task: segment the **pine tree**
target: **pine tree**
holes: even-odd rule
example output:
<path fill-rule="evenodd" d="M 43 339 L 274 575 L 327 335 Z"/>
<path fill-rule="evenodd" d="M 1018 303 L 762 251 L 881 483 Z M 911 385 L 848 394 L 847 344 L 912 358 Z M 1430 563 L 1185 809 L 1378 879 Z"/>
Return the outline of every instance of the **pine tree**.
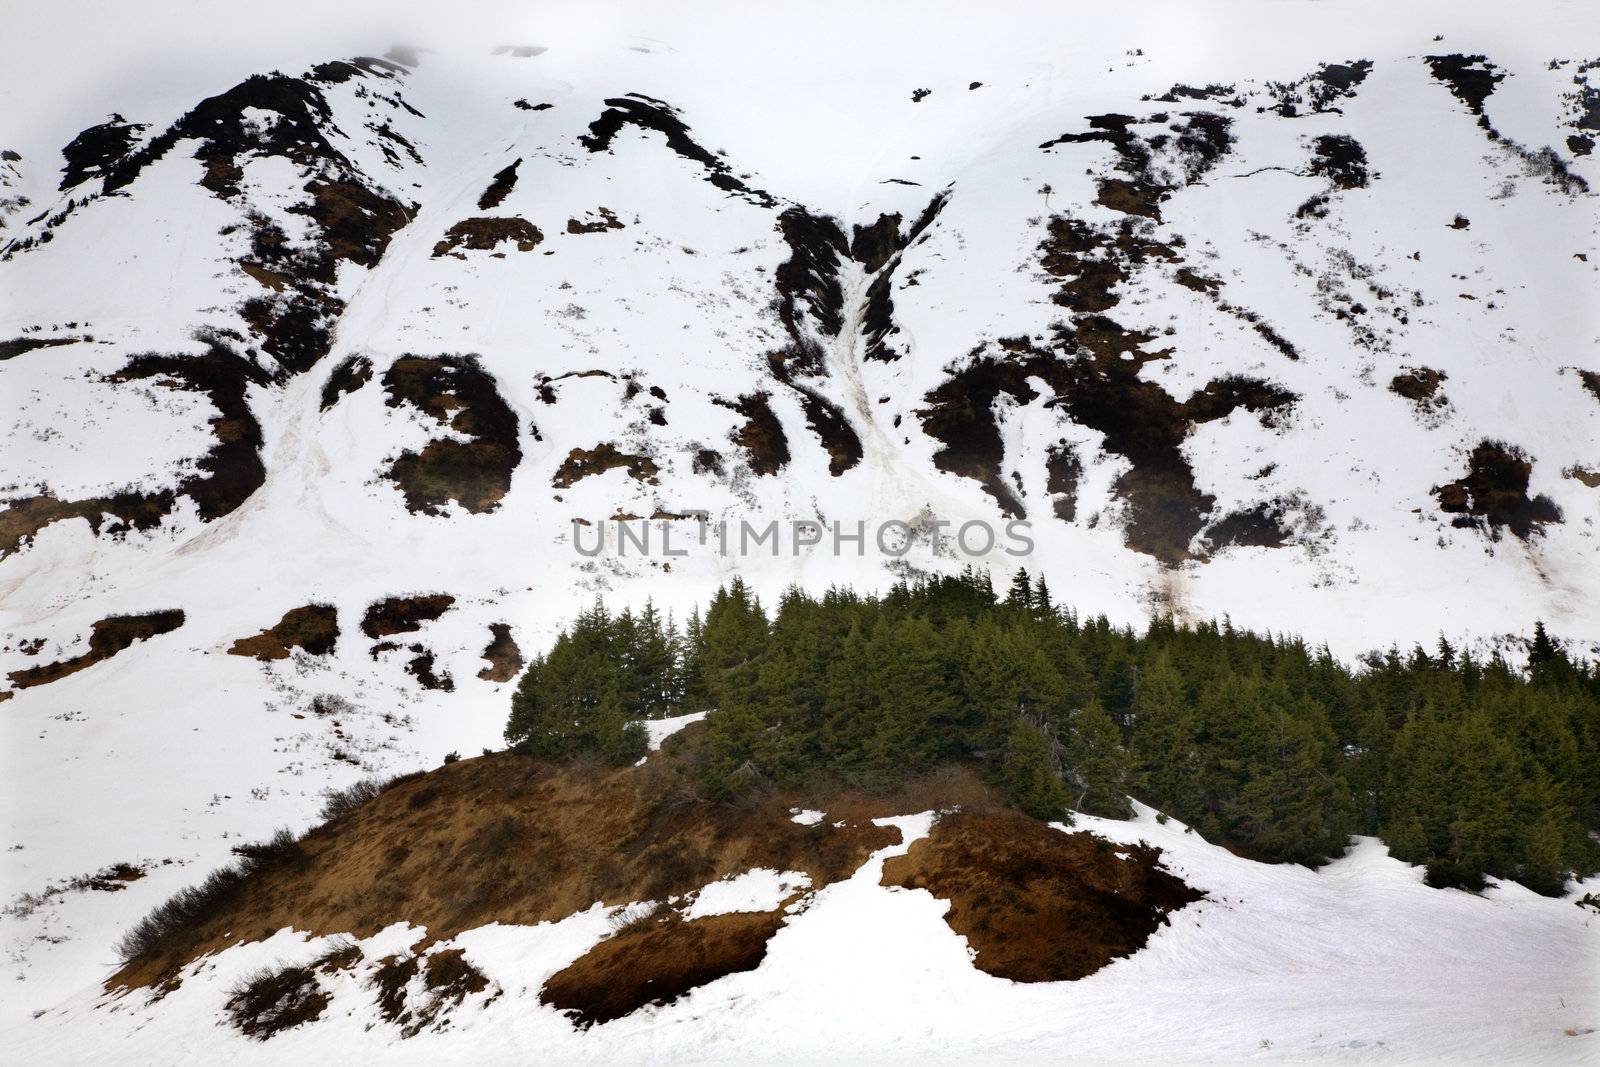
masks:
<path fill-rule="evenodd" d="M 1121 732 L 1098 703 L 1090 703 L 1071 718 L 1065 744 L 1068 774 L 1075 796 L 1072 807 L 1090 814 L 1111 818 L 1128 818 L 1133 813 L 1127 796 L 1131 788 L 1131 758 L 1124 746 Z"/>
<path fill-rule="evenodd" d="M 1146 666 L 1135 689 L 1131 709 L 1133 748 L 1137 772 L 1153 805 L 1186 821 L 1192 821 L 1200 811 L 1195 719 L 1187 705 L 1180 678 L 1163 652 Z"/>
<path fill-rule="evenodd" d="M 1070 799 L 1052 758 L 1049 741 L 1039 727 L 1021 715 L 1015 719 L 1008 739 L 1005 758 L 1000 771 L 1002 784 L 1011 803 L 1024 813 L 1042 820 L 1071 822 L 1069 807 Z"/>
<path fill-rule="evenodd" d="M 1044 575 L 1042 571 L 1037 577 L 1032 590 L 1031 605 L 1036 618 L 1042 621 L 1056 622 L 1056 610 Z"/>
<path fill-rule="evenodd" d="M 1033 607 L 1033 590 L 1028 572 L 1025 568 L 1020 568 L 1013 576 L 1005 602 L 1007 607 L 1023 612 L 1029 612 Z"/>

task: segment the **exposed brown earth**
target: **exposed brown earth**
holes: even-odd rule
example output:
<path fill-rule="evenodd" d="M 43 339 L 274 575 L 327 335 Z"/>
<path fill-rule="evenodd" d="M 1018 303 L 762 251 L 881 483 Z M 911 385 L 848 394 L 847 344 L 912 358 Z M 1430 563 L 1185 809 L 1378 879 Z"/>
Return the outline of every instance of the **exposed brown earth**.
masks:
<path fill-rule="evenodd" d="M 1200 490 L 1181 447 L 1195 426 L 1245 408 L 1270 427 L 1297 399 L 1290 391 L 1257 379 L 1236 376 L 1212 381 L 1185 402 L 1141 375 L 1142 367 L 1174 355 L 1174 348 L 1148 349 L 1158 338 L 1149 332 L 1127 329 L 1109 315 L 1122 303 L 1121 287 L 1144 265 L 1183 262 L 1175 244 L 1150 237 L 1148 224 L 1131 217 L 1105 229 L 1073 217 L 1055 217 L 1039 249 L 1041 266 L 1057 282 L 1053 300 L 1070 314 L 1046 342 L 1022 337 L 998 340 L 998 355 L 981 348 L 942 385 L 928 393 L 918 415 L 926 432 L 944 445 L 934 458 L 938 468 L 979 481 L 1007 514 L 1021 518 L 1027 509 L 1003 472 L 1005 456 L 993 405 L 1002 394 L 1024 404 L 1039 396 L 1032 382 L 1043 382 L 1054 394 L 1049 404 L 1063 408 L 1074 421 L 1105 434 L 1104 449 L 1127 458 L 1133 466 L 1112 487 L 1129 505 L 1124 534 L 1128 546 L 1172 565 L 1194 557 L 1193 541 L 1209 520 L 1216 499 Z M 1119 117 L 1109 115 L 1106 135 L 1128 159 L 1139 159 L 1139 144 Z M 1195 274 L 1191 286 L 1215 298 L 1214 287 Z"/>
<path fill-rule="evenodd" d="M 1563 522 L 1561 509 L 1544 494 L 1530 498 L 1527 493 L 1533 460 L 1515 446 L 1486 440 L 1475 447 L 1470 455 L 1468 473 L 1460 479 L 1432 489 L 1442 511 L 1457 515 L 1452 524 L 1459 527 L 1481 529 L 1496 539 L 1502 529 L 1508 529 L 1521 540 L 1528 540 L 1546 524 Z"/>
<path fill-rule="evenodd" d="M 732 433 L 732 440 L 744 450 L 751 469 L 756 475 L 774 475 L 786 465 L 790 458 L 788 439 L 781 423 L 771 408 L 769 396 L 765 393 L 755 393 L 739 397 L 737 403 L 719 399 L 715 402 L 745 416 L 746 422 Z"/>
<path fill-rule="evenodd" d="M 260 459 L 261 429 L 248 404 L 247 389 L 268 380 L 254 365 L 231 350 L 221 338 L 212 338 L 210 351 L 200 356 L 145 354 L 133 357 L 123 369 L 103 379 L 110 384 L 153 380 L 162 387 L 206 395 L 218 411 L 209 421 L 216 442 L 196 464 L 196 472 L 182 477 L 174 488 L 151 492 L 126 491 L 89 499 L 63 500 L 47 493 L 15 501 L 0 511 L 0 557 L 18 550 L 48 525 L 73 518 L 85 518 L 95 534 L 123 535 L 132 530 L 151 530 L 171 513 L 180 495 L 192 498 L 203 521 L 211 522 L 236 510 L 265 481 L 265 469 Z"/>
<path fill-rule="evenodd" d="M 757 867 L 804 872 L 815 891 L 856 871 L 872 852 L 899 842 L 898 829 L 872 825 L 874 817 L 936 808 L 944 811 L 929 837 L 886 865 L 883 884 L 924 889 L 952 903 L 946 921 L 976 949 L 979 969 L 1022 982 L 1080 978 L 1143 946 L 1169 913 L 1203 897 L 1160 866 L 1160 850 L 1058 831 L 1002 806 L 992 789 L 965 766 L 947 766 L 880 797 L 821 782 L 804 790 L 759 789 L 734 802 L 708 802 L 692 786 L 704 739 L 703 727 L 691 725 L 640 766 L 616 769 L 593 763 L 556 766 L 509 752 L 452 762 L 438 769 L 330 798 L 325 823 L 298 840 L 284 832 L 271 842 L 236 849 L 248 864 L 193 898 L 136 942 L 138 954 L 107 982 L 107 988 L 156 986 L 158 996 L 176 986 L 178 970 L 196 957 L 289 928 L 309 934 L 364 938 L 402 920 L 427 931 L 419 945 L 372 963 L 365 980 L 383 1017 L 407 1036 L 448 1025 L 448 1013 L 470 996 L 501 991 L 457 949 L 430 950 L 436 943 L 489 923 L 528 925 L 570 916 L 593 905 L 665 901 Z M 587 1028 L 666 1001 L 728 974 L 755 969 L 788 916 L 785 909 L 685 919 L 679 907 L 658 905 L 618 915 L 611 934 L 545 982 L 539 997 Z M 363 964 L 359 947 L 346 941 L 306 966 L 283 966 L 254 975 L 232 992 L 227 1008 L 235 1027 L 260 1038 L 318 1019 L 331 1000 L 319 976 Z M 794 807 L 820 807 L 828 816 L 810 827 L 792 821 Z"/>
<path fill-rule="evenodd" d="M 0 361 L 5 361 L 38 349 L 73 344 L 86 339 L 77 337 L 20 337 L 0 342 Z"/>
<path fill-rule="evenodd" d="M 339 634 L 336 608 L 330 605 L 313 604 L 288 610 L 277 624 L 253 636 L 238 639 L 229 649 L 229 655 L 253 657 L 263 661 L 289 658 L 291 648 L 298 648 L 312 655 L 325 655 L 334 650 Z"/>
<path fill-rule="evenodd" d="M 1411 401 L 1423 410 L 1445 406 L 1449 402 L 1440 392 L 1443 382 L 1449 377 L 1445 372 L 1427 367 L 1411 367 L 1405 369 L 1391 380 L 1389 390 Z"/>
<path fill-rule="evenodd" d="M 522 457 L 517 417 L 498 392 L 495 381 L 472 355 L 404 356 L 397 359 L 383 375 L 387 407 L 410 405 L 442 425 L 469 438 L 466 442 L 452 437 L 432 440 L 419 452 L 406 451 L 396 458 L 387 474 L 402 490 L 408 512 L 444 517 L 452 500 L 474 515 L 494 511 L 510 489 L 513 474 Z"/>
<path fill-rule="evenodd" d="M 621 452 L 611 442 L 604 442 L 591 449 L 573 448 L 554 475 L 552 485 L 556 488 L 568 488 L 585 478 L 600 474 L 612 469 L 623 468 L 636 480 L 653 483 L 659 469 L 654 461 L 647 456 Z"/>
<path fill-rule="evenodd" d="M 130 492 L 83 500 L 65 500 L 46 494 L 15 501 L 0 511 L 0 557 L 17 551 L 32 540 L 42 529 L 54 523 L 76 518 L 83 518 L 97 536 L 103 532 L 116 536 L 135 530 L 147 530 L 155 527 L 169 514 L 175 501 L 175 493 L 166 491 L 153 494 Z"/>
<path fill-rule="evenodd" d="M 476 676 L 480 679 L 495 682 L 505 682 L 513 680 L 524 665 L 524 658 L 508 624 L 496 623 L 490 625 L 491 641 L 482 654 L 487 664 Z"/>
<path fill-rule="evenodd" d="M 321 409 L 326 411 L 345 396 L 358 390 L 372 379 L 373 368 L 370 360 L 362 356 L 352 356 L 343 361 L 335 369 L 325 384 L 321 396 Z"/>
<path fill-rule="evenodd" d="M 186 915 L 109 980 L 108 987 L 154 985 L 200 954 L 269 935 L 282 928 L 364 938 L 399 920 L 426 927 L 430 943 L 488 923 L 531 924 L 565 917 L 601 901 L 609 905 L 671 897 L 756 867 L 804 871 L 818 887 L 853 873 L 872 851 L 897 842 L 898 832 L 866 821 L 936 794 L 960 798 L 985 792 L 960 774 L 929 779 L 903 794 L 875 800 L 843 793 L 828 801 L 829 821 L 819 828 L 798 825 L 789 818 L 789 807 L 819 798 L 772 792 L 737 803 L 710 803 L 695 796 L 685 769 L 696 756 L 699 731 L 691 726 L 641 766 L 617 770 L 598 765 L 555 766 L 508 752 L 461 760 L 424 775 L 401 779 L 290 845 L 258 850 L 252 870 Z"/>
<path fill-rule="evenodd" d="M 769 941 L 786 920 L 782 910 L 754 913 L 738 912 L 686 920 L 669 911 L 657 921 L 641 923 L 603 941 L 573 963 L 549 978 L 540 993 L 541 1002 L 569 1012 L 577 1025 L 584 1028 L 628 1015 L 645 1005 L 669 1003 L 693 989 L 730 974 L 756 969 L 765 957 Z"/>
<path fill-rule="evenodd" d="M 518 177 L 517 172 L 522 159 L 518 158 L 494 175 L 493 180 L 480 197 L 477 204 L 479 210 L 490 210 L 499 206 L 514 187 Z"/>
<path fill-rule="evenodd" d="M 565 231 L 570 235 L 601 233 L 612 230 L 625 228 L 623 224 L 609 208 L 602 206 L 597 209 L 599 218 L 582 221 L 575 219 L 569 219 Z"/>
<path fill-rule="evenodd" d="M 138 642 L 175 630 L 183 624 L 185 617 L 183 610 L 166 610 L 137 615 L 114 616 L 93 622 L 88 651 L 67 660 L 11 672 L 8 677 L 12 684 L 20 689 L 54 682 L 110 658 Z"/>
<path fill-rule="evenodd" d="M 455 603 L 455 597 L 448 594 L 430 594 L 408 597 L 390 597 L 374 603 L 366 609 L 361 626 L 363 633 L 374 639 L 401 633 L 415 632 L 420 629 L 422 623 L 437 619 Z"/>
<path fill-rule="evenodd" d="M 474 217 L 457 222 L 447 230 L 444 238 L 435 244 L 432 257 L 449 256 L 465 259 L 460 249 L 479 251 L 493 251 L 502 242 L 512 242 L 520 252 L 531 251 L 543 241 L 543 234 L 535 225 L 519 217 Z"/>
<path fill-rule="evenodd" d="M 1140 949 L 1170 913 L 1205 897 L 1160 866 L 1161 850 L 1145 845 L 1119 846 L 1088 833 L 1063 833 L 1013 810 L 943 815 L 927 837 L 912 844 L 906 855 L 887 860 L 882 884 L 924 890 L 951 903 L 945 921 L 976 950 L 975 966 L 987 973 L 1023 983 L 1080 979 Z"/>
<path fill-rule="evenodd" d="M 1600 488 L 1600 470 L 1591 470 L 1574 466 L 1562 471 L 1565 476 L 1573 479 L 1590 488 Z"/>

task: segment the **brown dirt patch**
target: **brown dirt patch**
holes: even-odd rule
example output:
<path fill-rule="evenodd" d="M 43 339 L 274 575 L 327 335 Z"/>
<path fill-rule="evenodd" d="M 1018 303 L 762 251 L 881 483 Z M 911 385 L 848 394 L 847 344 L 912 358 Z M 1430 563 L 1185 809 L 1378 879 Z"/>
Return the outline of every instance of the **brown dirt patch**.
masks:
<path fill-rule="evenodd" d="M 1446 402 L 1439 392 L 1448 376 L 1445 372 L 1427 367 L 1414 367 L 1405 369 L 1391 380 L 1389 390 L 1421 406 L 1434 407 Z"/>
<path fill-rule="evenodd" d="M 422 623 L 437 619 L 455 603 L 455 597 L 443 593 L 405 597 L 390 597 L 369 606 L 365 612 L 361 626 L 363 633 L 371 639 L 420 630 Z"/>
<path fill-rule="evenodd" d="M 519 217 L 476 217 L 463 220 L 453 225 L 446 231 L 444 239 L 436 243 L 432 252 L 434 258 L 448 255 L 462 259 L 466 258 L 459 249 L 478 251 L 492 251 L 503 242 L 513 242 L 519 252 L 531 251 L 543 241 L 543 234 L 535 225 Z"/>
<path fill-rule="evenodd" d="M 167 491 L 154 494 L 131 492 L 84 500 L 63 500 L 47 494 L 15 501 L 0 512 L 0 557 L 18 551 L 48 525 L 74 518 L 83 518 L 96 535 L 106 532 L 114 536 L 155 527 L 169 514 L 175 502 L 177 494 Z"/>
<path fill-rule="evenodd" d="M 175 609 L 138 615 L 112 616 L 93 623 L 88 650 L 76 657 L 41 666 L 10 672 L 8 677 L 12 684 L 20 689 L 54 682 L 112 657 L 135 643 L 175 630 L 184 623 L 184 611 Z"/>
<path fill-rule="evenodd" d="M 515 186 L 521 159 L 519 158 L 494 175 L 493 180 L 480 197 L 477 205 L 479 210 L 490 210 L 498 207 Z"/>
<path fill-rule="evenodd" d="M 372 379 L 373 368 L 370 360 L 362 356 L 352 356 L 343 361 L 334 370 L 325 384 L 321 396 L 321 410 L 326 411 L 345 396 L 358 390 Z"/>
<path fill-rule="evenodd" d="M 339 632 L 336 607 L 330 605 L 313 604 L 291 609 L 272 627 L 250 637 L 238 639 L 229 649 L 229 655 L 253 657 L 263 661 L 289 658 L 291 648 L 299 648 L 311 655 L 326 655 L 335 648 Z"/>
<path fill-rule="evenodd" d="M 620 452 L 613 443 L 604 442 L 591 449 L 573 448 L 553 476 L 552 485 L 556 488 L 568 488 L 585 478 L 597 475 L 616 468 L 624 468 L 633 479 L 654 484 L 659 469 L 654 461 L 647 456 Z"/>
<path fill-rule="evenodd" d="M 624 228 L 624 224 L 607 208 L 602 206 L 597 209 L 598 217 L 584 220 L 569 219 L 565 231 L 570 235 L 593 234 Z"/>
<path fill-rule="evenodd" d="M 1160 203 L 1170 195 L 1169 190 L 1157 185 L 1112 178 L 1101 180 L 1095 203 L 1121 213 L 1147 218 L 1161 222 Z"/>
<path fill-rule="evenodd" d="M 762 913 L 731 913 L 686 921 L 670 911 L 658 921 L 627 929 L 599 944 L 547 981 L 540 994 L 541 1002 L 569 1012 L 581 1028 L 621 1018 L 646 1005 L 669 1003 L 691 990 L 725 976 L 756 969 L 766 955 L 768 942 L 786 920 L 781 910 Z"/>
<path fill-rule="evenodd" d="M 478 678 L 494 682 L 506 682 L 514 679 L 523 667 L 525 660 L 512 634 L 510 626 L 504 623 L 490 624 L 491 640 L 482 655 L 488 665 L 478 673 Z"/>
<path fill-rule="evenodd" d="M 20 337 L 0 342 L 0 361 L 5 361 L 38 349 L 73 344 L 85 339 L 77 337 Z"/>
<path fill-rule="evenodd" d="M 1567 477 L 1573 479 L 1590 488 L 1600 488 L 1600 471 L 1592 470 L 1574 466 L 1566 469 L 1562 473 Z"/>
<path fill-rule="evenodd" d="M 928 837 L 913 844 L 906 855 L 887 860 L 882 884 L 924 890 L 951 903 L 945 921 L 976 950 L 975 966 L 987 973 L 1023 983 L 1080 979 L 1141 948 L 1170 913 L 1205 896 L 1159 866 L 1160 850 L 1146 845 L 1118 846 L 1088 833 L 1063 833 L 1011 810 L 980 814 L 957 814 L 941 817 Z"/>
<path fill-rule="evenodd" d="M 928 792 L 956 796 L 986 792 L 959 774 L 945 773 L 891 798 L 856 798 L 844 793 L 810 805 L 830 812 L 820 828 L 792 823 L 788 809 L 808 799 L 796 794 L 762 793 L 735 803 L 710 803 L 694 793 L 689 772 L 704 731 L 690 726 L 641 766 L 618 769 L 580 764 L 559 767 L 507 752 L 455 762 L 397 782 L 306 835 L 291 849 L 229 882 L 228 891 L 164 930 L 108 982 L 108 988 L 152 984 L 199 955 L 291 927 L 314 934 L 368 936 L 399 920 L 426 927 L 431 942 L 492 922 L 529 924 L 566 917 L 601 900 L 608 905 L 670 897 L 755 867 L 804 871 L 819 888 L 856 870 L 871 851 L 897 842 L 898 830 L 871 825 L 855 812 L 891 814 L 896 802 L 924 803 Z"/>
<path fill-rule="evenodd" d="M 1496 538 L 1502 529 L 1508 529 L 1520 539 L 1527 540 L 1547 523 L 1559 523 L 1564 521 L 1559 507 L 1546 496 L 1529 497 L 1527 492 L 1533 460 L 1515 446 L 1486 440 L 1475 447 L 1470 455 L 1468 473 L 1460 479 L 1432 489 L 1442 511 L 1456 514 L 1453 525 L 1465 528 L 1480 528 Z"/>
<path fill-rule="evenodd" d="M 473 514 L 495 511 L 510 488 L 513 474 L 521 459 L 518 418 L 498 392 L 494 378 L 481 367 L 476 356 L 443 355 L 432 357 L 405 355 L 396 360 L 382 377 L 389 408 L 407 404 L 469 439 L 444 438 L 431 441 L 419 452 L 404 451 L 392 464 L 386 476 L 401 488 L 409 512 L 443 517 L 451 500 Z"/>

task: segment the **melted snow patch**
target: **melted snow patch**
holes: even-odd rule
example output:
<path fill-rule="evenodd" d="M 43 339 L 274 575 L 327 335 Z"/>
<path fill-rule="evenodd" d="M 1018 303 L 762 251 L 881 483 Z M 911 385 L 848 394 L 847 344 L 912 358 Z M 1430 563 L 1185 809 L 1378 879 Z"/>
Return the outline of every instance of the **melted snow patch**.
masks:
<path fill-rule="evenodd" d="M 805 873 L 794 871 L 781 872 L 766 868 L 756 868 L 741 874 L 712 883 L 700 890 L 684 913 L 684 918 L 689 920 L 735 912 L 762 912 L 774 910 L 791 894 L 809 887 L 811 879 Z"/>
<path fill-rule="evenodd" d="M 821 811 L 795 808 L 791 810 L 791 821 L 801 825 L 810 826 L 816 825 L 824 819 L 825 813 Z"/>
<path fill-rule="evenodd" d="M 644 724 L 649 737 L 649 750 L 654 751 L 659 749 L 665 739 L 687 726 L 704 718 L 706 712 L 696 712 L 679 716 L 654 720 L 645 720 Z"/>

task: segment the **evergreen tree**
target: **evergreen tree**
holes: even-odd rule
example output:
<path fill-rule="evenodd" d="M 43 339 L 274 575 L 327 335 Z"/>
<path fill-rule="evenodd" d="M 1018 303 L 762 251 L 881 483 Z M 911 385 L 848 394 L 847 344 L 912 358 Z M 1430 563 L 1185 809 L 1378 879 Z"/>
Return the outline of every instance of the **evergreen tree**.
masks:
<path fill-rule="evenodd" d="M 1136 772 L 1152 805 L 1185 821 L 1192 821 L 1201 810 L 1195 719 L 1185 699 L 1181 680 L 1165 654 L 1158 654 L 1141 675 L 1132 700 L 1132 735 Z"/>
<path fill-rule="evenodd" d="M 1497 654 L 1483 661 L 1441 639 L 1433 648 L 1366 656 L 1355 670 L 1299 639 L 1157 616 L 1142 634 L 1056 607 L 1042 578 L 1015 575 L 1004 603 L 997 603 L 987 573 L 969 569 L 958 576 L 899 582 L 881 599 L 834 587 L 819 599 L 790 588 L 770 623 L 751 591 L 736 579 L 680 632 L 650 604 L 613 615 L 599 600 L 529 664 L 513 694 L 506 736 L 516 750 L 546 759 L 634 762 L 644 750 L 643 718 L 709 708 L 694 778 L 715 799 L 764 783 L 798 785 L 825 773 L 873 790 L 891 789 L 925 770 L 956 761 L 974 761 L 1023 809 L 1051 818 L 1074 806 L 1108 815 L 1124 814 L 1129 791 L 1251 856 L 1315 864 L 1341 851 L 1351 831 L 1380 834 L 1398 858 L 1427 866 L 1430 883 L 1474 888 L 1490 877 L 1513 879 L 1548 894 L 1600 868 L 1600 670 L 1574 659 L 1536 625 L 1525 675 Z"/>
<path fill-rule="evenodd" d="M 1132 760 L 1124 746 L 1121 732 L 1098 703 L 1090 703 L 1071 718 L 1064 747 L 1067 755 L 1068 777 L 1075 795 L 1071 807 L 1090 814 L 1112 818 L 1127 818 L 1133 813 L 1127 797 L 1131 788 Z"/>
<path fill-rule="evenodd" d="M 1020 714 L 1015 720 L 1008 739 L 1005 758 L 1000 770 L 1001 781 L 1011 803 L 1024 813 L 1043 820 L 1070 822 L 1069 798 L 1052 756 L 1050 744 L 1043 731 Z"/>
<path fill-rule="evenodd" d="M 1031 606 L 1036 617 L 1042 621 L 1056 621 L 1056 609 L 1044 575 L 1042 571 L 1036 578 L 1032 591 Z"/>
<path fill-rule="evenodd" d="M 1033 589 L 1028 572 L 1025 568 L 1019 568 L 1013 576 L 1005 602 L 1006 606 L 1016 611 L 1026 613 L 1032 610 L 1034 603 Z"/>

